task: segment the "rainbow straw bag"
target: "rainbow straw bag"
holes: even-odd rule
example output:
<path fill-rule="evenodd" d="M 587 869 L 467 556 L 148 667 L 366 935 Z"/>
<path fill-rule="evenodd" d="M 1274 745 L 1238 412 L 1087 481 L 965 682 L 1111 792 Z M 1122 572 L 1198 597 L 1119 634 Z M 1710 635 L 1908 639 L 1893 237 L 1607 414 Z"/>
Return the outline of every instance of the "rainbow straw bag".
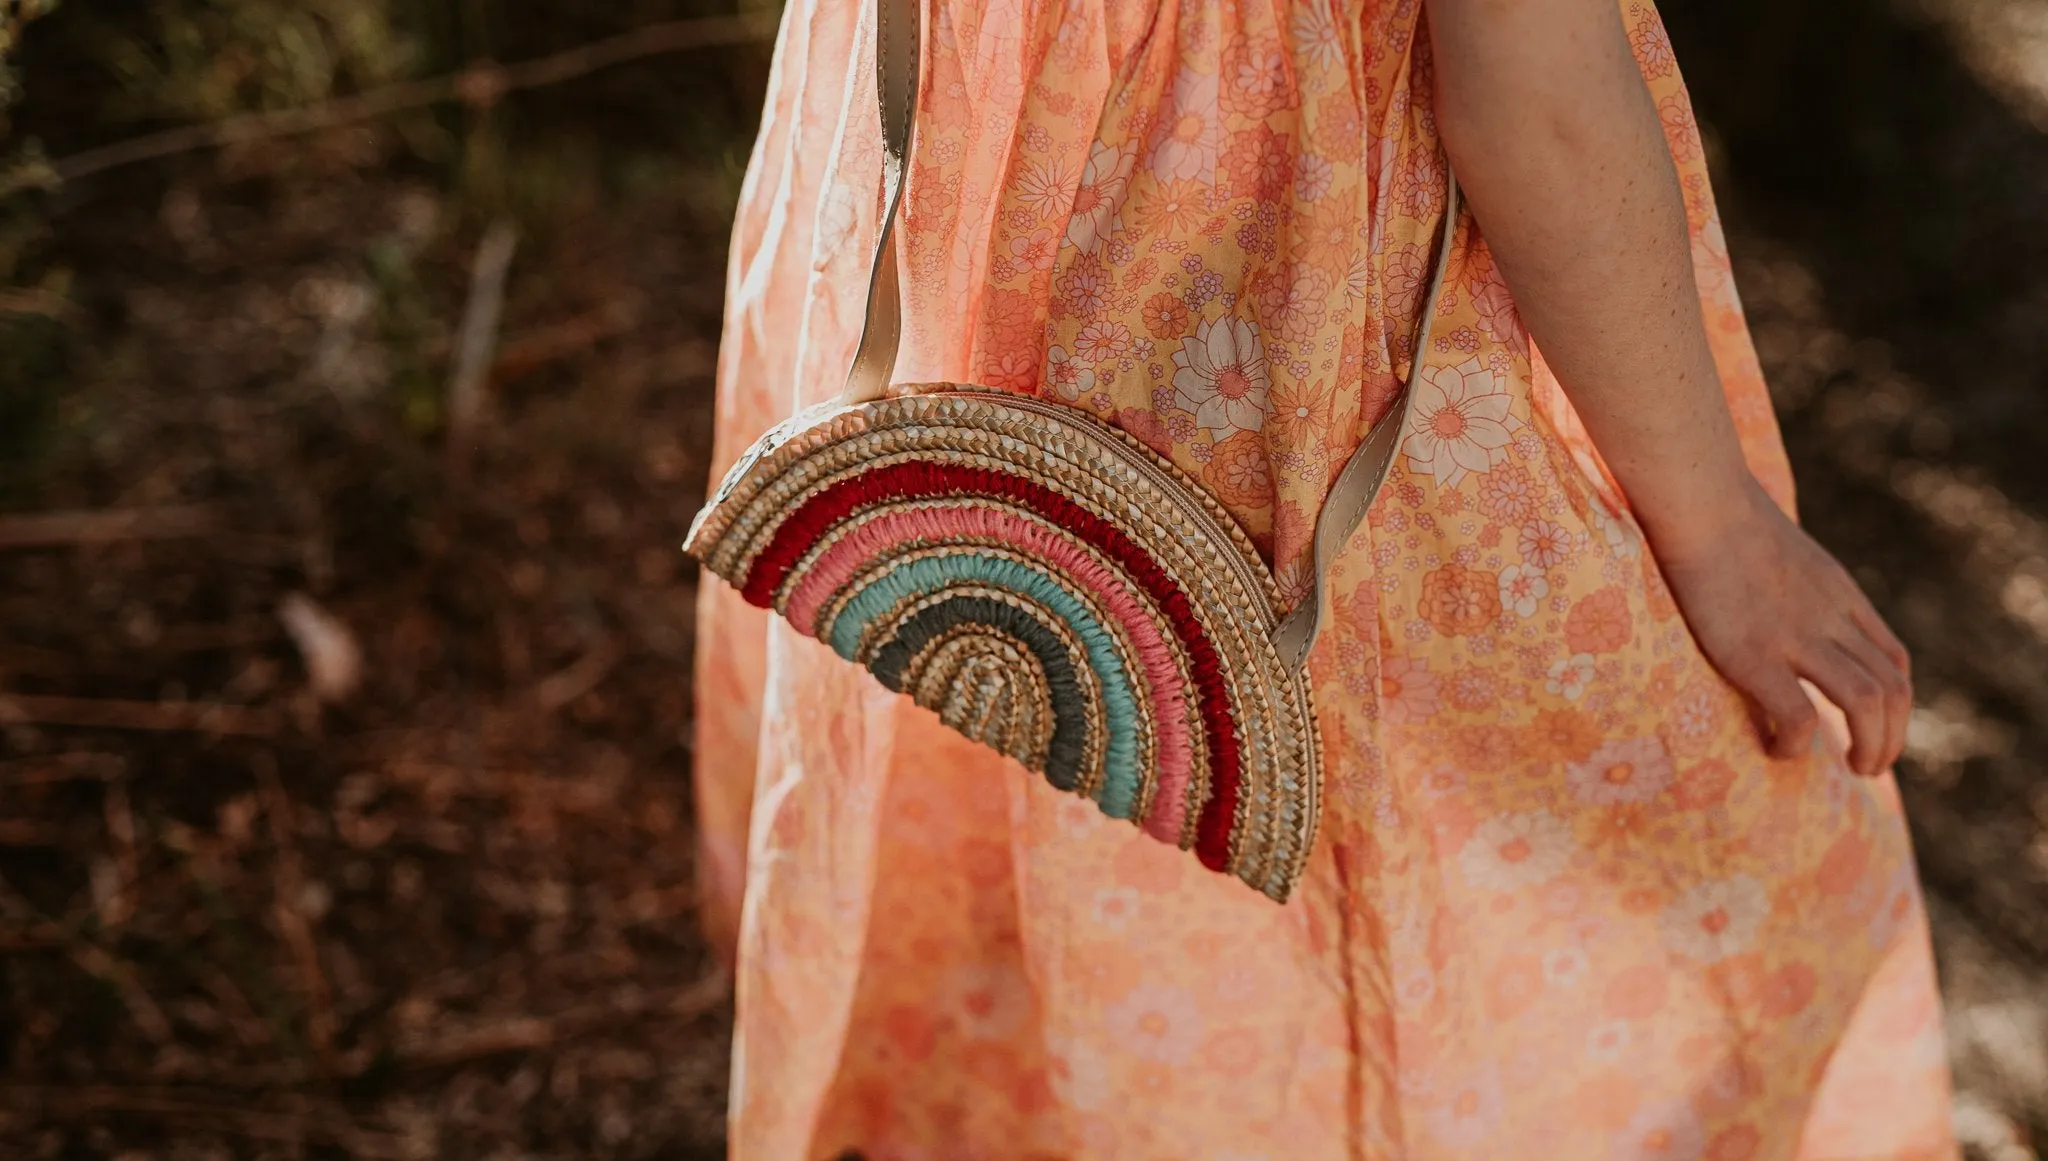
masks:
<path fill-rule="evenodd" d="M 967 384 L 916 385 L 887 398 L 900 335 L 897 264 L 891 239 L 911 140 L 919 65 L 919 0 L 878 0 L 877 73 L 884 141 L 884 205 L 863 334 L 842 396 L 781 423 L 742 455 L 694 523 L 685 549 L 757 605 L 770 608 L 959 730 L 1169 844 L 1283 902 L 1302 873 L 1319 823 L 1320 777 L 1313 704 L 1303 667 L 1322 621 L 1327 570 L 1385 480 L 1413 394 L 1414 366 L 1403 396 L 1340 471 L 1315 525 L 1313 591 L 1283 619 L 1273 579 L 1247 536 L 1197 482 L 1144 444 L 1077 408 Z M 1415 368 L 1439 297 L 1458 208 L 1453 183 L 1432 283 L 1417 332 Z"/>

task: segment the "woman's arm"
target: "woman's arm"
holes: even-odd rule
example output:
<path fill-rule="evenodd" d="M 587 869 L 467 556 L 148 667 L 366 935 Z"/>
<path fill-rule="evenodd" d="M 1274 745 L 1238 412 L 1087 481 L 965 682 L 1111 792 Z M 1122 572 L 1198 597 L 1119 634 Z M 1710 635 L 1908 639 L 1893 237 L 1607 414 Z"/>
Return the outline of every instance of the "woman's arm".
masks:
<path fill-rule="evenodd" d="M 1616 0 L 1429 0 L 1440 130 L 1462 186 L 1528 327 L 1626 494 L 1703 652 L 1768 718 L 1774 751 L 1789 757 L 1810 742 L 1817 718 L 1796 679 L 1809 680 L 1849 715 L 1853 767 L 1869 775 L 1888 767 L 1902 749 L 1911 700 L 1906 653 L 1843 569 L 1775 507 L 1746 467 L 1709 347 L 1692 269 L 1682 195 L 1656 110 L 1633 57 Z"/>

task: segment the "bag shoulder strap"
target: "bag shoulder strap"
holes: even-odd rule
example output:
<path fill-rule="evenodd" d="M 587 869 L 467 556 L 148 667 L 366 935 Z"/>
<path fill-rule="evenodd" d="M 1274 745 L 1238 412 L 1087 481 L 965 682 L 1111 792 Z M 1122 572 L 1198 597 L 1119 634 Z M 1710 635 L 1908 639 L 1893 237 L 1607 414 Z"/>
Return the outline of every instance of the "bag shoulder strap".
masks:
<path fill-rule="evenodd" d="M 1328 576 L 1340 551 L 1357 529 L 1388 476 L 1409 417 L 1454 242 L 1460 199 L 1455 177 L 1447 175 L 1448 187 L 1433 273 L 1422 305 L 1412 345 L 1411 362 L 1400 397 L 1373 427 L 1339 472 L 1317 517 L 1312 546 L 1312 586 L 1302 601 L 1284 618 L 1271 639 L 1285 664 L 1296 670 L 1304 665 L 1326 619 Z"/>
<path fill-rule="evenodd" d="M 901 340 L 899 277 L 893 234 L 907 175 L 921 67 L 921 0 L 876 0 L 876 93 L 883 140 L 883 207 L 871 269 L 864 325 L 841 400 L 849 405 L 882 399 L 891 381 Z"/>
<path fill-rule="evenodd" d="M 891 383 L 901 339 L 900 285 L 893 233 L 906 181 L 921 69 L 922 0 L 876 0 L 875 89 L 883 140 L 882 211 L 871 268 L 864 324 L 840 402 L 852 405 L 882 399 Z M 1399 399 L 1371 430 L 1341 469 L 1318 514 L 1312 547 L 1313 585 L 1303 600 L 1282 619 L 1271 638 L 1284 664 L 1295 670 L 1303 666 L 1326 620 L 1328 574 L 1339 552 L 1357 529 L 1389 473 L 1406 424 L 1450 259 L 1459 215 L 1459 190 L 1447 167 L 1447 195 L 1431 280 L 1417 323 L 1408 373 Z"/>

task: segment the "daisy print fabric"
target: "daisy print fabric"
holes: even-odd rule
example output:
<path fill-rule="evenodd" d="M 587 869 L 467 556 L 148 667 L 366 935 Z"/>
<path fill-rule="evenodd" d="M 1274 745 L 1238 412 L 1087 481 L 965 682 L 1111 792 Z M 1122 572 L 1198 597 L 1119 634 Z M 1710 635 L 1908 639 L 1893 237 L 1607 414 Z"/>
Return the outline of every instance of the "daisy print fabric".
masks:
<path fill-rule="evenodd" d="M 1443 1161 L 1473 1157 L 1701 1161 L 1950 1158 L 1946 1073 L 1924 916 L 1893 786 L 1848 775 L 1833 737 L 1790 762 L 1765 757 L 1745 705 L 1698 652 L 1622 495 L 1544 364 L 1474 221 L 1460 221 L 1432 335 L 1412 348 L 1446 195 L 1420 0 L 926 0 L 925 65 L 898 255 L 904 274 L 903 383 L 975 383 L 1085 409 L 1168 456 L 1226 506 L 1260 547 L 1289 601 L 1306 592 L 1313 523 L 1334 476 L 1420 360 L 1415 399 L 1386 487 L 1332 571 L 1330 624 L 1310 661 L 1326 770 L 1324 824 L 1304 882 L 1283 908 L 1035 781 L 713 583 L 702 589 L 695 751 L 705 922 L 738 964 L 731 1150 L 740 1159 L 897 1159 Z M 857 335 L 879 205 L 869 6 L 791 0 L 735 230 L 718 400 L 717 472 L 772 423 L 837 391 Z M 1752 470 L 1789 507 L 1792 485 L 1734 287 L 1686 92 L 1655 10 L 1627 0 L 1619 7 L 1685 192 L 1702 311 Z"/>

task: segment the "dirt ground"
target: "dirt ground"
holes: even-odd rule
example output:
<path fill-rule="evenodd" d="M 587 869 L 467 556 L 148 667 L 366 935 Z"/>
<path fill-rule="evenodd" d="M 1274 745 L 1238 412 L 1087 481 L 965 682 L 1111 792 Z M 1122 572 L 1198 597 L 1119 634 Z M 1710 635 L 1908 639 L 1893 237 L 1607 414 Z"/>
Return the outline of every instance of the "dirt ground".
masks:
<path fill-rule="evenodd" d="M 545 193 L 420 163 L 416 126 L 371 127 L 175 159 L 82 182 L 53 203 L 55 241 L 73 275 L 67 308 L 0 315 L 0 377 L 61 383 L 46 445 L 1 456 L 0 672 L 0 1153 L 37 1158 L 708 1158 L 722 1156 L 728 993 L 693 926 L 689 790 L 693 574 L 675 550 L 703 492 L 724 241 L 741 140 L 664 167 L 567 166 Z M 2048 1145 L 2048 788 L 2048 510 L 2048 142 L 2016 97 L 1967 68 L 1946 26 L 1871 5 L 1738 0 L 1666 5 L 1714 147 L 1738 272 L 1800 474 L 1807 522 L 1848 561 L 1915 651 L 1921 703 L 1902 777 L 1933 905 L 1962 1098 L 1957 1119 L 1978 1158 L 2023 1161 Z M 446 456 L 446 388 L 481 236 L 499 213 L 520 223 L 482 420 L 466 467 Z M 721 59 L 741 97 L 760 91 L 759 53 Z"/>

